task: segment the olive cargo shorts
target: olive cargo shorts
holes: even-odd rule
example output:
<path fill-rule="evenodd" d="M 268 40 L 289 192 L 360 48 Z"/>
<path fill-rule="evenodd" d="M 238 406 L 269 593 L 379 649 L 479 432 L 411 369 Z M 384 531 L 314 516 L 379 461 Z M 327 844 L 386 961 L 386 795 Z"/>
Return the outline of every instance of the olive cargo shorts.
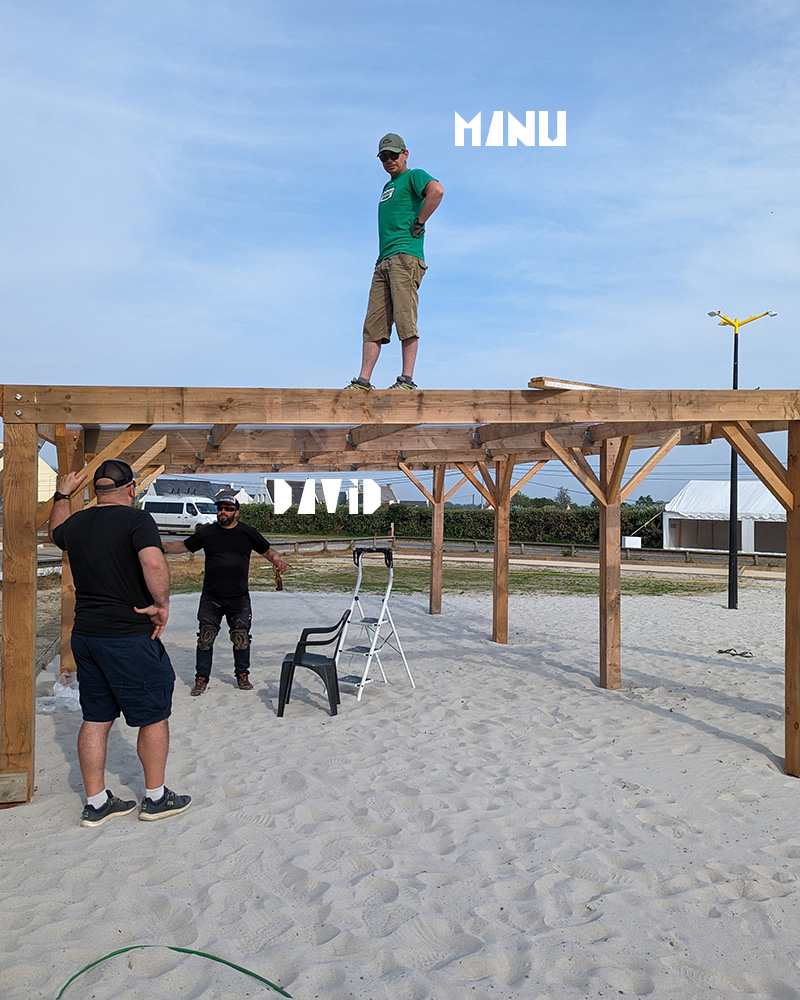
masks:
<path fill-rule="evenodd" d="M 363 341 L 385 344 L 390 341 L 392 325 L 395 325 L 398 337 L 401 341 L 417 336 L 418 289 L 427 267 L 424 261 L 410 254 L 398 253 L 381 261 L 377 264 L 373 275 L 363 333 Z"/>

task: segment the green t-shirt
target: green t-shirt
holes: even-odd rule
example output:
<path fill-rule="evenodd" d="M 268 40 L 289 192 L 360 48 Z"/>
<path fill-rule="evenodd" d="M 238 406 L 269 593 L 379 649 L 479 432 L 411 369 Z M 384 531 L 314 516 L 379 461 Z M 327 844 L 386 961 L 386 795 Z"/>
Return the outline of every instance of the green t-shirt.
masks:
<path fill-rule="evenodd" d="M 383 188 L 378 208 L 379 252 L 378 262 L 402 252 L 424 260 L 423 237 L 413 238 L 410 234 L 409 229 L 419 212 L 424 200 L 422 193 L 428 183 L 435 178 L 422 169 L 408 169 L 395 178 L 389 180 Z"/>

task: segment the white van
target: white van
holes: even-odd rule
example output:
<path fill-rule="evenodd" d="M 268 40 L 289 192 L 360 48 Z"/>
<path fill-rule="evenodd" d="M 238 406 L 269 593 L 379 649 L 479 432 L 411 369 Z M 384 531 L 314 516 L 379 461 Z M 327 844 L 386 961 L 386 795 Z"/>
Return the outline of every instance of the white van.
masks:
<path fill-rule="evenodd" d="M 158 528 L 167 533 L 191 533 L 201 524 L 214 523 L 217 519 L 217 510 L 214 500 L 206 497 L 166 495 L 162 496 L 146 495 L 141 502 L 141 508 L 152 515 Z"/>

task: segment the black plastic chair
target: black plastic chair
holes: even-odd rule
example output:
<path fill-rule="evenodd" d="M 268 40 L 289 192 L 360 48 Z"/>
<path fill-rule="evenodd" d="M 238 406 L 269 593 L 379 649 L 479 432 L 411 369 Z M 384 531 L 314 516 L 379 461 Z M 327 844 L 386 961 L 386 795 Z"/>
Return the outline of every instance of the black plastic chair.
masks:
<path fill-rule="evenodd" d="M 296 667 L 302 667 L 312 670 L 322 679 L 327 691 L 332 716 L 337 715 L 340 698 L 338 679 L 336 669 L 336 659 L 346 625 L 350 615 L 350 608 L 333 627 L 311 627 L 302 630 L 300 639 L 293 654 L 287 655 L 283 660 L 280 679 L 277 717 L 283 717 L 285 705 L 289 703 Z M 334 645 L 333 652 L 330 656 L 308 652 L 306 647 Z M 326 639 L 308 639 L 314 635 L 328 635 Z"/>

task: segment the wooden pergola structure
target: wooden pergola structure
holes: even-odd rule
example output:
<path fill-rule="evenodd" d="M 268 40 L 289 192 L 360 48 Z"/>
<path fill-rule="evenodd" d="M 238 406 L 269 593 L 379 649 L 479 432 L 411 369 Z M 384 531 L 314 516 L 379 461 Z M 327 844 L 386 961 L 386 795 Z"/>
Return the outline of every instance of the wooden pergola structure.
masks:
<path fill-rule="evenodd" d="M 131 464 L 143 487 L 162 473 L 362 473 L 401 469 L 421 490 L 433 507 L 429 613 L 441 613 L 444 502 L 467 480 L 495 510 L 493 640 L 505 644 L 508 636 L 508 567 L 510 498 L 549 461 L 560 461 L 600 504 L 599 685 L 609 689 L 620 688 L 620 505 L 675 445 L 703 445 L 724 437 L 787 510 L 785 651 L 786 773 L 800 777 L 800 390 L 624 390 L 536 377 L 524 390 L 371 391 L 255 388 L 85 387 L 10 385 L 1 386 L 4 430 L 4 487 L 2 649 L 0 724 L 0 803 L 29 802 L 34 787 L 36 532 L 48 519 L 50 504 L 37 505 L 37 455 L 41 438 L 56 444 L 60 472 L 85 469 L 89 477 L 103 459 L 120 456 Z M 62 664 L 72 661 L 67 642 L 75 596 L 66 558 L 62 578 Z M 788 459 L 785 467 L 759 436 L 765 432 L 788 430 Z M 633 449 L 655 449 L 638 470 L 626 478 L 627 463 Z M 463 479 L 445 493 L 446 469 L 458 468 Z M 434 472 L 431 490 L 418 481 L 420 469 Z M 588 455 L 600 455 L 599 477 L 587 461 Z M 521 464 L 532 467 L 515 482 L 514 469 Z M 85 502 L 76 495 L 74 510 Z"/>

